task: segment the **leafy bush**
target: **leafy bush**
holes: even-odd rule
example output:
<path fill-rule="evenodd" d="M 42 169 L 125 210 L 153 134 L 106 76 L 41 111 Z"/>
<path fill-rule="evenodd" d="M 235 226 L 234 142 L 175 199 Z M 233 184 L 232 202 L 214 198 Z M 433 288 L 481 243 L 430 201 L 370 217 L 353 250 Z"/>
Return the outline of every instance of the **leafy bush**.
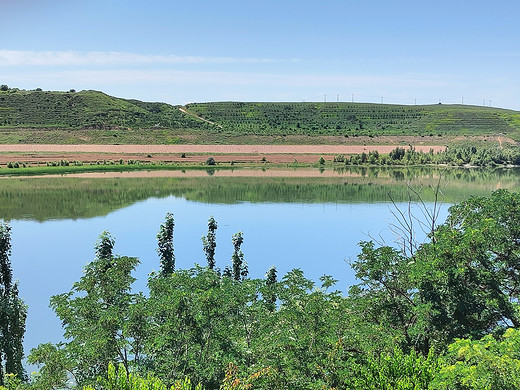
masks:
<path fill-rule="evenodd" d="M 376 356 L 368 355 L 366 360 L 361 364 L 357 364 L 353 366 L 353 375 L 347 377 L 346 388 L 354 390 L 410 390 L 427 389 L 435 376 L 437 372 L 438 361 L 432 350 L 426 358 L 413 351 L 407 354 L 397 347 L 389 353 L 384 352 Z"/>
<path fill-rule="evenodd" d="M 149 374 L 145 379 L 136 373 L 128 372 L 122 364 L 119 364 L 117 370 L 111 362 L 108 367 L 107 377 L 105 378 L 100 377 L 98 380 L 99 387 L 104 390 L 202 390 L 201 385 L 193 386 L 189 378 L 185 378 L 184 380 L 178 380 L 169 388 L 160 380 Z M 83 390 L 97 390 L 94 386 L 89 385 L 84 387 Z"/>
<path fill-rule="evenodd" d="M 510 328 L 500 337 L 496 338 L 492 335 L 488 335 L 478 340 L 460 339 L 450 345 L 446 361 L 435 381 L 434 388 L 443 389 L 468 389 L 483 390 L 487 389 L 500 390 L 520 389 L 520 330 Z"/>

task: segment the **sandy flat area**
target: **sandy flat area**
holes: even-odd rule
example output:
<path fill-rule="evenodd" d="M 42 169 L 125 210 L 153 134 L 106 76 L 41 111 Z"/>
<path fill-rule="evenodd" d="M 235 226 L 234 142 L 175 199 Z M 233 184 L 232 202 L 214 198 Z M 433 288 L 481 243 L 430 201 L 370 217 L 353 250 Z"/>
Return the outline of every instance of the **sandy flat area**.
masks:
<path fill-rule="evenodd" d="M 71 161 L 93 162 L 103 160 L 137 160 L 147 162 L 160 162 L 198 163 L 206 161 L 208 156 L 213 156 L 217 162 L 227 163 L 232 161 L 247 163 L 265 161 L 276 163 L 290 163 L 296 161 L 306 163 L 316 162 L 321 155 L 326 160 L 331 160 L 339 154 L 347 155 L 374 152 L 387 153 L 396 148 L 396 145 L 61 145 L 39 144 L 16 144 L 12 145 L 0 144 L 0 164 L 6 164 L 10 162 L 23 162 L 31 164 L 37 164 L 64 159 Z M 435 152 L 444 150 L 444 146 L 433 146 L 417 145 L 415 150 L 427 152 L 431 149 Z"/>
<path fill-rule="evenodd" d="M 353 154 L 378 150 L 379 153 L 387 153 L 396 148 L 396 145 L 279 145 L 60 145 L 38 144 L 22 144 L 8 145 L 4 144 L 0 146 L 0 152 L 43 152 L 84 153 L 112 153 L 116 154 L 125 153 L 135 154 L 144 153 L 158 153 L 162 154 L 183 153 L 248 154 Z M 416 150 L 427 152 L 432 148 L 435 152 L 444 149 L 444 146 L 429 146 L 420 145 L 415 146 Z"/>

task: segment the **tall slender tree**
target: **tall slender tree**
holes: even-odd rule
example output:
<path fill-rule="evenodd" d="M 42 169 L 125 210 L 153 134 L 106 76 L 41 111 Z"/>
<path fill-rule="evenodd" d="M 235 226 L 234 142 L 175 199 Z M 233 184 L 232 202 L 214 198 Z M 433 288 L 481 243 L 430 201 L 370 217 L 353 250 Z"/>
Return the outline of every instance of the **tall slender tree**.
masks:
<path fill-rule="evenodd" d="M 96 241 L 95 248 L 96 258 L 100 260 L 111 260 L 113 256 L 113 248 L 115 243 L 114 239 L 109 232 L 105 230 L 100 235 L 97 242 Z"/>
<path fill-rule="evenodd" d="M 216 242 L 216 231 L 218 227 L 217 223 L 212 215 L 209 217 L 208 224 L 208 231 L 207 235 L 202 237 L 203 247 L 207 260 L 208 268 L 213 270 L 215 267 L 215 250 L 217 245 Z"/>
<path fill-rule="evenodd" d="M 165 218 L 165 222 L 161 224 L 160 229 L 157 235 L 158 245 L 158 251 L 160 259 L 161 275 L 166 276 L 172 274 L 175 270 L 175 259 L 173 242 L 174 222 L 173 213 L 168 212 Z"/>
<path fill-rule="evenodd" d="M 23 353 L 23 339 L 25 332 L 25 323 L 27 312 L 24 302 L 18 297 L 18 284 L 12 282 L 12 271 L 10 259 L 11 251 L 11 228 L 8 224 L 0 223 L 0 385 L 4 385 L 4 374 L 16 374 L 19 379 L 25 379 L 25 373 L 22 365 Z"/>
<path fill-rule="evenodd" d="M 277 269 L 273 264 L 268 271 L 265 276 L 266 277 L 265 284 L 265 289 L 263 293 L 264 300 L 269 311 L 273 312 L 276 306 L 275 305 L 277 298 L 276 290 L 277 278 Z"/>
<path fill-rule="evenodd" d="M 232 275 L 235 280 L 239 281 L 247 278 L 248 274 L 248 269 L 247 264 L 244 260 L 244 255 L 241 250 L 241 246 L 244 240 L 243 237 L 243 232 L 240 231 L 232 236 L 232 242 L 234 247 L 234 251 L 232 257 Z"/>

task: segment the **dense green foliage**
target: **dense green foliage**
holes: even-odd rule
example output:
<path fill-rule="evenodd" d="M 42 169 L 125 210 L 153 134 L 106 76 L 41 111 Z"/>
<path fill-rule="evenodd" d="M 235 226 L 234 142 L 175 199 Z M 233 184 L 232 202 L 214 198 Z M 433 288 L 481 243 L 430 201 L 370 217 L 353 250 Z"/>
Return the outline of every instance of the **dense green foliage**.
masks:
<path fill-rule="evenodd" d="M 98 377 L 98 386 L 88 386 L 84 387 L 84 390 L 93 390 L 100 387 L 106 390 L 168 390 L 167 386 L 160 380 L 151 375 L 149 375 L 145 378 L 133 373 L 127 373 L 123 365 L 120 364 L 117 369 L 113 364 L 109 364 L 107 375 L 106 377 Z M 184 380 L 177 380 L 169 389 L 172 390 L 202 390 L 201 386 L 192 386 L 190 378 L 184 378 Z"/>
<path fill-rule="evenodd" d="M 41 372 L 37 379 L 38 383 L 60 383 L 55 387 L 67 387 L 68 372 L 76 383 L 87 384 L 94 383 L 96 377 L 105 373 L 109 363 L 116 360 L 123 364 L 127 373 L 140 361 L 142 350 L 142 329 L 144 319 L 141 308 L 144 298 L 141 294 L 134 294 L 130 292 L 131 285 L 135 280 L 131 275 L 139 261 L 135 258 L 115 256 L 111 253 L 115 241 L 108 232 L 102 232 L 96 245 L 96 258 L 86 266 L 84 276 L 75 284 L 70 292 L 51 297 L 51 307 L 55 310 L 63 325 L 67 342 L 54 347 L 44 343 L 31 353 L 29 361 L 35 363 L 46 363 L 47 370 Z M 51 371 L 47 363 L 50 359 L 53 368 L 58 371 Z"/>
<path fill-rule="evenodd" d="M 504 148 L 494 147 L 457 146 L 447 148 L 443 151 L 435 153 L 431 150 L 427 153 L 415 150 L 413 147 L 397 147 L 388 154 L 381 154 L 376 151 L 356 155 L 352 155 L 348 158 L 342 155 L 336 156 L 333 162 L 343 162 L 347 165 L 424 165 L 439 164 L 455 166 L 492 167 L 503 165 L 520 165 L 520 151 L 515 147 L 508 147 Z"/>
<path fill-rule="evenodd" d="M 114 239 L 105 231 L 95 246 L 96 258 L 85 268 L 85 274 L 70 292 L 52 297 L 51 305 L 64 323 L 67 342 L 59 345 L 43 344 L 31 352 L 29 361 L 42 366 L 31 385 L 39 389 L 87 385 L 107 389 L 189 389 L 196 385 L 206 389 L 465 389 L 519 389 L 520 336 L 518 310 L 520 262 L 520 194 L 499 190 L 488 197 L 473 197 L 451 208 L 447 222 L 430 230 L 428 242 L 403 250 L 367 242 L 361 243 L 361 253 L 353 264 L 359 283 L 351 287 L 347 296 L 334 289 L 335 280 L 328 276 L 321 277 L 319 286 L 305 278 L 301 269 L 294 269 L 277 281 L 275 269 L 268 270 L 265 279 L 251 279 L 241 272 L 241 233 L 233 237 L 234 249 L 229 277 L 207 266 L 150 275 L 147 295 L 133 293 L 131 273 L 138 260 L 112 255 Z"/>
<path fill-rule="evenodd" d="M 354 103 L 256 103 L 222 102 L 220 103 L 194 103 L 187 106 L 187 110 L 222 126 L 224 130 L 230 130 L 238 133 L 280 135 L 298 134 L 323 135 L 342 135 L 346 136 L 365 135 L 371 136 L 386 135 L 415 135 L 434 136 L 450 134 L 467 135 L 504 133 L 514 137 L 520 128 L 520 113 L 512 111 L 473 106 L 449 105 L 410 106 Z"/>
<path fill-rule="evenodd" d="M 128 100 L 112 97 L 98 91 L 62 92 L 30 91 L 11 90 L 0 92 L 0 127 L 11 128 L 28 128 L 113 129 L 124 130 L 130 128 L 200 128 L 205 126 L 203 122 L 194 119 L 180 112 L 177 107 L 162 103 L 148 103 L 135 100 Z"/>
<path fill-rule="evenodd" d="M 4 384 L 4 375 L 11 374 L 16 375 L 18 378 L 25 379 L 25 372 L 22 365 L 23 354 L 23 340 L 25 332 L 25 323 L 27 312 L 25 305 L 18 295 L 18 283 L 13 281 L 12 269 L 10 260 L 11 250 L 11 227 L 0 220 L 0 386 Z"/>

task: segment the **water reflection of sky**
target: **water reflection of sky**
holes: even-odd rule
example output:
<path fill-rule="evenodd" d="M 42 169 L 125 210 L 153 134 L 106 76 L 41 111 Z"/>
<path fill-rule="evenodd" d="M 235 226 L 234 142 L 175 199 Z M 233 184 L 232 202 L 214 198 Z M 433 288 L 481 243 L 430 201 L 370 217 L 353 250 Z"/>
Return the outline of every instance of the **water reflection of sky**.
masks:
<path fill-rule="evenodd" d="M 196 263 L 204 265 L 205 260 L 200 237 L 206 233 L 208 217 L 213 214 L 218 223 L 216 261 L 221 269 L 230 263 L 232 250 L 231 236 L 242 229 L 245 239 L 242 249 L 249 266 L 251 277 L 262 277 L 272 264 L 276 266 L 280 277 L 292 268 L 302 268 L 307 278 L 317 281 L 322 274 L 329 274 L 339 280 L 337 288 L 344 292 L 355 280 L 347 262 L 356 258 L 359 251 L 358 242 L 382 235 L 390 243 L 394 240 L 388 225 L 394 220 L 390 204 L 348 204 L 242 203 L 229 205 L 192 202 L 171 196 L 163 199 L 153 198 L 114 212 L 106 216 L 87 219 L 40 222 L 12 220 L 12 260 L 15 277 L 19 279 L 21 295 L 29 307 L 26 338 L 26 353 L 41 342 L 60 341 L 62 333 L 59 321 L 48 306 L 51 295 L 69 291 L 73 283 L 81 278 L 83 266 L 94 257 L 94 245 L 100 233 L 107 228 L 116 239 L 115 254 L 139 257 L 141 263 L 135 274 L 137 281 L 134 286 L 135 290 L 146 291 L 147 274 L 158 269 L 158 258 L 156 252 L 156 235 L 167 211 L 173 212 L 175 219 L 175 252 L 178 268 L 190 268 Z"/>

